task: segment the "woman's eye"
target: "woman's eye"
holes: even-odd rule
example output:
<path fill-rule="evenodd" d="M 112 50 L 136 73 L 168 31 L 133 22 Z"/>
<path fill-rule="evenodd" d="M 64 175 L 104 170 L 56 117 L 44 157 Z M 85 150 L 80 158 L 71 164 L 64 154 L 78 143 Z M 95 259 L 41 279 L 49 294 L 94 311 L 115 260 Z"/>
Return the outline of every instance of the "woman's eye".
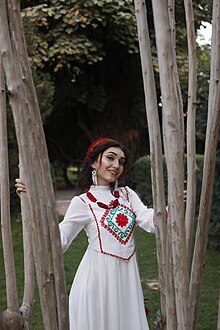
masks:
<path fill-rule="evenodd" d="M 110 160 L 113 160 L 113 157 L 112 156 L 108 156 L 106 157 Z"/>

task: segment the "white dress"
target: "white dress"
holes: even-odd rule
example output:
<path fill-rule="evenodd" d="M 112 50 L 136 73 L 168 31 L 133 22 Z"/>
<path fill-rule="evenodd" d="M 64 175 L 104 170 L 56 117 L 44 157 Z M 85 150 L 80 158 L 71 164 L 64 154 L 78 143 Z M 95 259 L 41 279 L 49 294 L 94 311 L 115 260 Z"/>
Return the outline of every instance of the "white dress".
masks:
<path fill-rule="evenodd" d="M 148 232 L 155 232 L 153 220 L 154 213 L 153 209 L 147 208 L 141 201 L 135 192 L 127 187 L 123 188 L 119 188 L 120 195 L 118 199 L 119 205 L 108 209 L 98 206 L 97 201 L 101 202 L 107 205 L 111 205 L 116 198 L 112 194 L 109 187 L 103 186 L 92 186 L 89 191 L 92 193 L 93 202 L 86 193 L 73 198 L 65 216 L 63 220 L 60 224 L 60 230 L 62 247 L 64 252 L 66 251 L 73 240 L 83 228 L 88 236 L 88 247 L 79 266 L 72 285 L 69 298 L 69 306 L 70 330 L 145 330 L 149 329 L 144 306 L 144 301 L 136 258 L 133 234 L 134 226 L 138 225 Z"/>

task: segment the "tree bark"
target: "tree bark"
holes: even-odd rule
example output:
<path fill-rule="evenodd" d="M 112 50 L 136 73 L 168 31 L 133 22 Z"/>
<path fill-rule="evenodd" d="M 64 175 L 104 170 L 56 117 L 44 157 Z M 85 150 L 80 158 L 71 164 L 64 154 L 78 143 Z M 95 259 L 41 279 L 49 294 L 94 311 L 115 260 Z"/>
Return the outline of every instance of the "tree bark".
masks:
<path fill-rule="evenodd" d="M 193 9 L 192 0 L 185 0 L 184 3 L 185 7 L 186 19 L 187 31 L 188 51 L 189 65 L 188 69 L 189 73 L 188 86 L 188 95 L 187 118 L 187 198 L 185 219 L 186 229 L 186 238 L 187 254 L 190 265 L 192 238 L 193 228 L 195 216 L 196 194 L 196 173 L 197 169 L 196 162 L 196 150 L 195 131 L 196 109 L 196 101 L 197 79 L 197 66 L 196 47 L 196 43 L 194 23 L 194 16 Z"/>
<path fill-rule="evenodd" d="M 22 170 L 25 174 L 25 181 L 28 191 L 27 196 L 30 209 L 31 228 L 35 266 L 40 296 L 43 320 L 45 329 L 68 329 L 68 311 L 64 276 L 62 251 L 61 250 L 57 215 L 55 211 L 55 201 L 50 173 L 50 170 L 44 135 L 30 69 L 23 33 L 20 14 L 19 1 L 9 1 L 10 33 L 8 29 L 9 25 L 1 10 L 0 18 L 2 28 L 0 34 L 0 44 L 5 46 L 1 49 L 3 56 L 3 63 L 6 75 L 6 80 L 9 93 L 9 98 L 14 118 Z"/>
<path fill-rule="evenodd" d="M 138 32 L 140 53 L 145 96 L 145 101 L 149 135 L 150 143 L 151 167 L 152 188 L 155 214 L 157 245 L 157 255 L 159 275 L 161 299 L 161 310 L 162 318 L 165 318 L 166 312 L 165 280 L 166 250 L 166 232 L 165 201 L 162 156 L 162 148 L 160 127 L 159 123 L 157 99 L 153 69 L 152 58 L 150 46 L 150 40 L 148 28 L 146 5 L 144 1 L 136 0 L 134 1 Z"/>
<path fill-rule="evenodd" d="M 177 320 L 176 307 L 175 296 L 174 281 L 173 266 L 172 245 L 172 234 L 171 225 L 169 217 L 168 216 L 167 232 L 167 236 L 166 257 L 166 328 L 167 330 L 172 329 L 177 329 Z"/>
<path fill-rule="evenodd" d="M 168 1 L 154 0 L 152 3 L 156 36 L 156 40 L 160 75 L 160 82 L 162 98 L 163 112 L 163 126 L 164 146 L 168 175 L 168 194 L 169 218 L 171 223 L 172 243 L 173 270 L 175 291 L 175 297 L 177 320 L 177 329 L 185 330 L 189 330 L 188 321 L 188 273 L 186 249 L 184 213 L 184 203 L 183 192 L 184 188 L 183 184 L 184 180 L 183 167 L 183 116 L 180 104 L 178 85 L 175 68 L 176 68 L 172 38 L 168 10 Z"/>
<path fill-rule="evenodd" d="M 195 245 L 192 266 L 190 284 L 190 306 L 192 329 L 195 329 L 197 317 L 202 275 L 205 262 L 205 254 L 207 245 L 208 233 L 208 227 L 210 219 L 211 208 L 213 188 L 215 168 L 216 150 L 218 136 L 220 124 L 220 85 L 219 87 L 220 79 L 220 4 L 218 0 L 213 0 L 212 35 L 211 45 L 212 49 L 211 54 L 211 68 L 209 90 L 208 113 L 205 150 L 203 172 L 203 177 L 198 220 Z"/>
<path fill-rule="evenodd" d="M 20 308 L 20 311 L 22 315 L 24 325 L 22 330 L 28 330 L 31 319 L 34 301 L 35 285 L 35 273 L 34 260 L 32 242 L 32 235 L 30 225 L 30 221 L 29 217 L 31 213 L 28 203 L 28 200 L 26 194 L 21 194 L 20 198 L 21 200 L 22 225 L 23 239 L 23 243 L 24 265 L 24 290 L 22 304 Z M 25 179 L 25 175 L 20 171 L 21 175 L 21 179 Z"/>
<path fill-rule="evenodd" d="M 16 330 L 20 329 L 22 325 L 22 321 L 19 310 L 18 305 L 18 298 L 16 282 L 15 266 L 14 261 L 13 248 L 11 228 L 10 223 L 11 223 L 10 216 L 10 196 L 9 173 L 8 152 L 7 129 L 6 103 L 5 86 L 5 82 L 2 62 L 1 53 L 0 56 L 0 92 L 1 90 L 0 99 L 0 165 L 1 183 L 0 187 L 1 191 L 0 197 L 1 205 L 1 220 L 2 240 L 6 280 L 7 304 L 7 310 L 3 314 L 3 320 L 4 324 L 7 323 L 8 318 L 10 317 L 10 325 L 12 330 Z"/>

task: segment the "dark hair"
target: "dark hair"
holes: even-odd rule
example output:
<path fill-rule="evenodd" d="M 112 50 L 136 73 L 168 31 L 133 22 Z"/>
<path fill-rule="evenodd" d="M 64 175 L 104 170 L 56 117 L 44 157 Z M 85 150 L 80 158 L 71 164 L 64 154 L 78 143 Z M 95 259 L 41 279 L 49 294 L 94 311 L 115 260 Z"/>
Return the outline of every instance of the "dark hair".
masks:
<path fill-rule="evenodd" d="M 86 157 L 81 171 L 77 185 L 77 188 L 80 188 L 84 190 L 88 190 L 93 183 L 92 182 L 92 171 L 93 169 L 91 165 L 98 159 L 99 155 L 101 156 L 100 161 L 104 152 L 104 151 L 111 147 L 114 147 L 119 148 L 123 151 L 125 155 L 125 159 L 127 159 L 127 153 L 125 147 L 117 141 L 115 140 L 104 140 L 95 145 L 94 147 Z M 110 183 L 110 184 L 113 188 L 114 183 Z"/>

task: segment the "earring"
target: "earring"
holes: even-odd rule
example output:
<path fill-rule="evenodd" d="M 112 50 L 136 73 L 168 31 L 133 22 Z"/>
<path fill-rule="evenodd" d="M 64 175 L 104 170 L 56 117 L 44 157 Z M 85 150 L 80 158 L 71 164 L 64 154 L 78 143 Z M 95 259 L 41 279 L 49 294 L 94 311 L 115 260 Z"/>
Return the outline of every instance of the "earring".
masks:
<path fill-rule="evenodd" d="M 99 185 L 98 184 L 97 176 L 97 172 L 95 168 L 92 172 L 92 181 L 95 186 Z"/>
<path fill-rule="evenodd" d="M 118 187 L 118 180 L 116 180 L 114 184 L 114 189 L 115 191 Z"/>

